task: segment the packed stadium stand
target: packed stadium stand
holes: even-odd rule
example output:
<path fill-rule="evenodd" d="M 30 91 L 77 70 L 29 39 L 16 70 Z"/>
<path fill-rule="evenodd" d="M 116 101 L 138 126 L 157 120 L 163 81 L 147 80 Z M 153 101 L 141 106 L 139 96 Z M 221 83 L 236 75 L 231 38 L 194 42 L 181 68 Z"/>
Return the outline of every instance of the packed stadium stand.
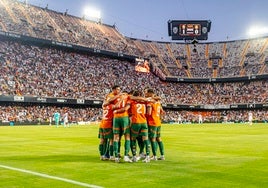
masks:
<path fill-rule="evenodd" d="M 130 38 L 122 35 L 115 27 L 47 9 L 30 5 L 14 0 L 0 0 L 0 80 L 1 88 L 0 92 L 1 122 L 8 122 L 12 119 L 17 122 L 48 122 L 55 110 L 68 111 L 73 122 L 98 120 L 101 115 L 101 102 L 114 84 L 120 85 L 126 91 L 137 89 L 143 90 L 148 87 L 152 87 L 162 99 L 163 106 L 167 112 L 162 121 L 169 122 L 176 122 L 180 114 L 185 122 L 197 122 L 198 115 L 202 114 L 206 122 L 222 122 L 226 121 L 239 122 L 247 122 L 249 110 L 253 112 L 255 121 L 267 122 L 267 113 L 268 66 L 268 37 L 231 41 L 227 41 L 193 44 L 151 41 Z M 149 60 L 150 72 L 146 73 L 134 71 L 137 58 Z"/>

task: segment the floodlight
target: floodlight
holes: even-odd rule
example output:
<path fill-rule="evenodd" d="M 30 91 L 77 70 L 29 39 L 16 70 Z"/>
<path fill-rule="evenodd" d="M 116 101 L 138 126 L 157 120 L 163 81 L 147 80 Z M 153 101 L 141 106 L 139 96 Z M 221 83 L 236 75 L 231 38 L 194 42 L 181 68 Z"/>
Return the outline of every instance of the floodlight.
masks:
<path fill-rule="evenodd" d="M 258 36 L 266 34 L 268 34 L 268 27 L 258 26 L 253 26 L 249 29 L 248 34 L 250 36 Z"/>
<path fill-rule="evenodd" d="M 84 10 L 84 15 L 87 17 L 99 19 L 101 19 L 101 12 L 98 10 L 92 7 L 86 7 Z"/>

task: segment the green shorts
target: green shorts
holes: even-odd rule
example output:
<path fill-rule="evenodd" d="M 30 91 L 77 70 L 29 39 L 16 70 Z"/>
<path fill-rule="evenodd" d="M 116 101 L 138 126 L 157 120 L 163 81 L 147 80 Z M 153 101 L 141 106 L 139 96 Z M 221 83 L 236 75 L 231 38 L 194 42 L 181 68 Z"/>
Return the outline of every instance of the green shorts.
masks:
<path fill-rule="evenodd" d="M 146 123 L 142 123 L 138 124 L 140 123 L 136 124 L 134 122 L 131 126 L 130 131 L 131 129 L 131 137 L 135 137 L 135 138 L 139 136 L 139 135 L 144 136 L 148 136 L 148 127 Z"/>
<path fill-rule="evenodd" d="M 161 136 L 161 126 L 149 126 L 149 131 L 148 129 L 149 134 L 149 138 L 156 138 Z"/>
<path fill-rule="evenodd" d="M 129 134 L 130 134 L 130 128 L 129 121 L 129 117 L 122 117 L 118 118 L 113 118 L 113 133 L 116 134 L 122 135 Z"/>
<path fill-rule="evenodd" d="M 113 137 L 113 132 L 112 128 L 99 128 L 99 131 L 98 138 L 108 139 L 112 139 Z"/>

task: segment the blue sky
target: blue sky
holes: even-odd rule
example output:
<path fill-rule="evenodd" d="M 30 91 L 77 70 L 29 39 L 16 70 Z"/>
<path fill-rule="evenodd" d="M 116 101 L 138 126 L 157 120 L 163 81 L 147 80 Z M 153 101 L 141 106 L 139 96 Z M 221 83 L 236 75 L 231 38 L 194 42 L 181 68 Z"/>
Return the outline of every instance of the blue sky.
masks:
<path fill-rule="evenodd" d="M 68 8 L 68 13 L 79 17 L 83 16 L 84 7 L 90 6 L 100 10 L 101 12 L 102 22 L 111 25 L 115 24 L 119 31 L 126 36 L 142 39 L 162 41 L 170 41 L 167 30 L 167 20 L 196 20 L 212 20 L 212 25 L 211 30 L 208 36 L 208 41 L 220 41 L 231 40 L 243 39 L 248 38 L 247 33 L 250 27 L 255 25 L 268 27 L 268 0 L 182 0 L 26 0 L 31 4 L 44 7 L 48 4 L 48 8 L 54 10 L 61 12 L 65 12 Z M 268 30 L 266 34 L 268 36 Z"/>

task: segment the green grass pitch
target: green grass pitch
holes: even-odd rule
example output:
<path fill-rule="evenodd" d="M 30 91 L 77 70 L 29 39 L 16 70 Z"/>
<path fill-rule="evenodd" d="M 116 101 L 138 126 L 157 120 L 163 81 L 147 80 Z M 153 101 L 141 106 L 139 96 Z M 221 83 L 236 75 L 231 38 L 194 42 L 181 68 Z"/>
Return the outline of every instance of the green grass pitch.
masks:
<path fill-rule="evenodd" d="M 172 125 L 163 125 L 162 130 L 162 136 L 165 148 L 166 161 L 152 161 L 149 163 L 116 163 L 109 161 L 100 161 L 98 150 L 98 125 L 92 125 L 74 126 L 68 128 L 49 126 L 0 126 L 0 188 L 42 188 L 47 187 L 58 188 L 72 188 L 85 187 L 82 183 L 92 187 L 96 186 L 109 188 L 126 187 L 144 188 L 145 187 L 161 188 L 180 187 L 218 187 L 268 187 L 268 124 L 254 124 L 251 126 L 247 124 L 206 124 L 178 125 L 174 124 Z M 26 170 L 36 173 L 46 174 L 50 177 L 58 177 L 61 179 L 56 179 L 39 176 L 38 174 L 28 174 Z M 82 182 L 80 184 L 75 184 L 71 182 L 62 181 L 63 178 L 71 181 Z M 21 169 L 26 171 L 20 171 L 4 168 L 6 166 L 12 168 Z"/>

